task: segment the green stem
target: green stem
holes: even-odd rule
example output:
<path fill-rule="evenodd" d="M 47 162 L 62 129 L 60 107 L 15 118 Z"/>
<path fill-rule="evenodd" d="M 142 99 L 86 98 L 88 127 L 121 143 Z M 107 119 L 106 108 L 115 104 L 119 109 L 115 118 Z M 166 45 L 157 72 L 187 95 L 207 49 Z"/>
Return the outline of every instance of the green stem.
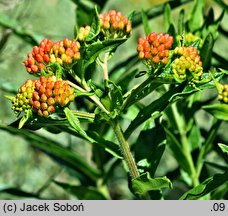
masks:
<path fill-rule="evenodd" d="M 198 155 L 196 166 L 196 173 L 198 178 L 199 178 L 203 165 L 203 159 L 207 153 L 210 149 L 215 138 L 217 134 L 217 132 L 222 122 L 221 120 L 215 119 L 214 123 L 209 132 L 208 133 L 209 135 L 205 141 L 201 149 L 200 150 L 199 157 Z"/>
<path fill-rule="evenodd" d="M 99 108 L 107 114 L 109 114 L 109 111 L 107 110 L 106 109 L 103 105 L 95 95 L 88 96 L 90 99 L 94 101 Z M 82 92 L 87 92 L 86 90 L 75 84 L 70 81 L 67 81 L 69 85 L 78 90 Z"/>
<path fill-rule="evenodd" d="M 190 170 L 190 176 L 192 180 L 193 184 L 194 187 L 198 185 L 199 183 L 198 177 L 196 171 L 193 161 L 192 155 L 191 154 L 191 150 L 189 146 L 189 144 L 186 133 L 185 129 L 186 127 L 184 119 L 182 118 L 178 112 L 176 105 L 177 104 L 173 104 L 171 107 L 173 114 L 178 130 L 180 134 L 181 143 L 183 147 L 183 152 L 185 156 L 189 166 Z"/>
<path fill-rule="evenodd" d="M 103 64 L 101 65 L 103 69 L 103 77 L 104 81 L 109 79 L 108 70 L 108 61 L 109 53 L 105 53 L 104 60 Z"/>
<path fill-rule="evenodd" d="M 143 88 L 149 84 L 154 78 L 154 76 L 149 76 L 146 80 L 139 85 L 136 86 L 131 89 L 130 92 L 129 96 L 127 95 L 128 96 L 126 100 L 124 102 L 121 108 L 121 110 L 124 110 L 126 107 L 128 103 L 128 102 L 132 100 L 132 98 L 136 98 L 134 97 L 139 93 L 137 92 L 141 92 Z"/>
<path fill-rule="evenodd" d="M 72 69 L 71 68 L 68 72 L 75 80 L 77 83 L 81 84 L 82 82 L 80 78 L 81 77 L 79 77 L 74 73 Z"/>
<path fill-rule="evenodd" d="M 129 171 L 130 175 L 132 179 L 132 180 L 138 177 L 139 177 L 139 172 L 138 172 L 136 164 L 132 154 L 130 150 L 129 144 L 127 142 L 124 137 L 123 132 L 118 122 L 114 120 L 113 122 L 112 120 L 112 126 L 117 138 L 119 142 L 122 153 L 125 161 L 126 161 Z"/>
<path fill-rule="evenodd" d="M 95 114 L 93 113 L 91 113 L 79 111 L 72 110 L 73 114 L 74 114 L 78 117 L 80 118 L 84 118 L 89 119 L 87 118 L 94 120 L 95 116 Z"/>

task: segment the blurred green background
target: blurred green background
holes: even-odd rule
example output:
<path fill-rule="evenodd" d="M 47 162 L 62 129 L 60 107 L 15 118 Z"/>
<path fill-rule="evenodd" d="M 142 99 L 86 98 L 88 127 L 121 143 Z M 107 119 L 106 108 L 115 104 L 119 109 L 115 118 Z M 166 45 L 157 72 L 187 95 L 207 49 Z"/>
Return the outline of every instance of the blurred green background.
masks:
<path fill-rule="evenodd" d="M 53 183 L 49 184 L 49 180 L 53 178 L 70 183 L 77 183 L 72 173 L 64 168 L 60 169 L 58 165 L 46 155 L 36 150 L 31 148 L 29 144 L 19 137 L 10 135 L 8 133 L 0 131 L 0 189 L 12 187 L 31 192 L 43 191 L 41 196 L 50 199 L 71 199 L 75 198 L 64 191 Z M 38 0 L 34 1 L 30 0 L 0 0 L 0 20 L 3 15 L 18 21 L 19 25 L 32 32 L 38 33 L 55 41 L 60 40 L 66 37 L 73 38 L 73 30 L 75 23 L 75 12 L 76 6 L 71 0 Z M 12 111 L 10 101 L 4 97 L 10 94 L 6 91 L 16 92 L 19 86 L 28 78 L 32 78 L 26 71 L 22 63 L 26 59 L 27 53 L 31 51 L 32 45 L 13 33 L 10 29 L 0 26 L 0 123 L 6 125 L 16 120 L 16 117 Z M 166 1 L 143 0 L 139 1 L 135 0 L 110 0 L 105 6 L 104 11 L 111 9 L 115 9 L 127 14 L 134 10 L 139 11 L 143 8 L 145 10 Z M 110 64 L 111 69 L 117 62 L 121 61 L 136 52 L 137 37 L 144 36 L 142 25 L 134 30 L 133 35 L 126 44 L 119 48 Z M 38 132 L 49 136 L 64 145 L 69 145 L 73 144 L 74 149 L 88 159 L 91 146 L 64 133 L 56 135 L 52 135 L 41 129 Z M 121 192 L 126 189 L 126 185 L 125 176 L 120 175 L 116 182 L 112 185 L 114 190 L 118 190 L 119 198 L 132 198 L 130 191 Z M 215 51 L 227 59 L 228 47 L 228 43 L 227 38 L 221 35 L 215 44 Z M 164 31 L 163 18 L 164 17 L 160 16 L 150 21 L 153 31 L 159 32 Z M 167 160 L 163 161 L 159 168 L 161 174 L 175 165 L 175 161 L 167 155 Z M 207 1 L 206 14 L 209 7 L 213 6 L 215 13 L 215 17 L 218 17 L 222 10 L 219 5 L 211 1 Z M 0 199 L 17 199 L 17 196 L 8 195 L 7 193 L 0 193 Z M 228 32 L 228 15 L 226 13 L 222 23 L 223 28 Z M 177 22 L 177 15 L 181 8 L 176 8 L 173 12 L 174 21 Z M 228 126 L 224 124 L 221 128 L 220 133 L 225 135 Z M 199 118 L 203 118 L 208 119 L 206 113 L 199 113 Z M 187 12 L 192 3 L 183 5 Z M 213 91 L 209 91 L 210 95 L 215 93 Z M 120 196 L 125 193 L 125 197 Z"/>

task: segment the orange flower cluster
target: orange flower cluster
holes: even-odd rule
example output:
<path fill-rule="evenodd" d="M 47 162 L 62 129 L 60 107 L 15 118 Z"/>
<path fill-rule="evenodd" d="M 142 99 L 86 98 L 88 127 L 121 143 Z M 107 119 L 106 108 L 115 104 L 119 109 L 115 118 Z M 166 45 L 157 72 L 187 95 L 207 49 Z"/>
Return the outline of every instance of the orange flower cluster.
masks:
<path fill-rule="evenodd" d="M 49 63 L 50 59 L 49 53 L 51 50 L 53 46 L 53 42 L 50 40 L 46 38 L 42 40 L 39 46 L 34 46 L 32 52 L 30 53 L 28 53 L 28 58 L 24 61 L 24 65 L 25 65 L 27 71 L 30 73 L 36 74 L 38 72 L 44 69 L 45 69 L 45 65 Z"/>
<path fill-rule="evenodd" d="M 101 30 L 105 37 L 110 38 L 118 38 L 129 37 L 132 33 L 132 27 L 130 22 L 128 18 L 124 16 L 122 16 L 122 13 L 114 10 L 110 10 L 108 13 L 100 14 L 101 28 Z"/>
<path fill-rule="evenodd" d="M 138 56 L 140 59 L 145 60 L 144 62 L 149 66 L 153 66 L 159 63 L 166 64 L 168 63 L 169 50 L 172 46 L 174 40 L 173 37 L 168 34 L 164 34 L 162 33 L 156 34 L 155 32 L 151 32 L 153 33 L 148 34 L 146 38 L 147 39 L 141 38 L 138 39 L 138 47 L 137 45 Z"/>
<path fill-rule="evenodd" d="M 50 53 L 50 62 L 53 63 L 57 62 L 61 65 L 68 64 L 72 64 L 74 60 L 79 60 L 80 58 L 80 53 L 79 51 L 80 47 L 80 43 L 77 41 L 71 40 L 66 38 L 63 40 L 59 41 L 54 44 L 52 49 Z"/>
<path fill-rule="evenodd" d="M 24 64 L 28 73 L 36 75 L 40 75 L 40 71 L 45 70 L 47 73 L 46 66 L 47 66 L 51 63 L 53 63 L 57 62 L 61 65 L 67 65 L 72 64 L 75 59 L 75 61 L 79 59 L 80 59 L 80 53 L 79 51 L 80 47 L 80 43 L 77 41 L 71 40 L 67 38 L 64 39 L 55 43 L 54 42 L 46 38 L 41 41 L 41 42 L 39 46 L 34 46 L 32 52 L 28 54 L 28 58 L 24 61 Z"/>
<path fill-rule="evenodd" d="M 47 78 L 43 76 L 41 76 L 35 83 L 35 88 L 29 101 L 33 111 L 37 113 L 41 116 L 47 117 L 49 114 L 53 113 L 59 108 L 67 106 L 70 102 L 74 100 L 74 89 L 65 81 L 61 79 L 57 79 L 55 76 L 51 76 Z"/>

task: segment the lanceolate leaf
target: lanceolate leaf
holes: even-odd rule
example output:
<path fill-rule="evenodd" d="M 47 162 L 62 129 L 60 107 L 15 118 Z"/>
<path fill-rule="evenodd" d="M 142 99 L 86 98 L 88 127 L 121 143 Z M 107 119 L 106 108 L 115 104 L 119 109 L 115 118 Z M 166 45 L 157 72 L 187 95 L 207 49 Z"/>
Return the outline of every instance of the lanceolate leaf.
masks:
<path fill-rule="evenodd" d="M 100 178 L 100 171 L 94 168 L 89 164 L 78 154 L 62 146 L 58 143 L 53 140 L 47 138 L 29 131 L 22 129 L 18 129 L 7 126 L 4 126 L 0 125 L 0 129 L 8 132 L 13 134 L 14 135 L 18 135 L 24 138 L 29 141 L 29 142 L 32 146 L 37 148 L 46 153 L 54 159 L 62 164 L 63 164 L 73 169 L 78 172 L 83 176 L 88 179 L 95 181 L 99 176 Z"/>
<path fill-rule="evenodd" d="M 95 11 L 94 20 L 91 26 L 90 32 L 89 33 L 87 37 L 86 36 L 86 41 L 90 41 L 92 40 L 99 34 L 100 30 L 100 20 L 98 12 L 97 7 L 95 7 Z"/>
<path fill-rule="evenodd" d="M 151 117 L 152 114 L 156 111 L 161 112 L 169 105 L 171 97 L 177 93 L 182 91 L 184 87 L 184 84 L 182 84 L 178 86 L 174 88 L 173 88 L 167 92 L 158 99 L 154 101 L 150 104 L 141 110 L 140 111 L 136 117 L 130 124 L 126 131 L 125 132 L 125 137 L 128 138 L 131 134 L 138 126 Z"/>
<path fill-rule="evenodd" d="M 127 40 L 128 39 L 109 39 L 111 40 L 99 41 L 95 42 L 88 46 L 87 50 L 86 48 L 85 64 L 84 66 L 85 68 L 89 66 L 91 63 L 95 62 L 96 58 L 98 57 L 100 53 L 105 52 L 111 52 L 116 49 L 116 48 Z"/>
<path fill-rule="evenodd" d="M 210 68 L 210 64 L 214 42 L 213 35 L 210 33 L 209 33 L 205 40 L 201 50 L 201 53 L 200 54 L 204 70 L 206 71 Z"/>
<path fill-rule="evenodd" d="M 122 91 L 120 87 L 121 86 L 118 86 L 113 82 L 110 80 L 108 80 L 107 83 L 107 87 L 109 88 L 111 105 L 111 110 L 118 109 L 122 106 L 123 102 L 123 98 Z"/>
<path fill-rule="evenodd" d="M 120 159 L 122 159 L 122 155 L 120 151 L 119 146 L 113 142 L 106 140 L 101 136 L 95 132 L 93 131 L 87 131 L 87 133 L 94 141 L 93 143 L 94 145 L 98 145 L 103 148 L 108 152 L 114 156 Z"/>
<path fill-rule="evenodd" d="M 151 176 L 153 177 L 163 154 L 165 150 L 165 143 L 166 135 L 164 130 L 162 126 L 158 124 L 157 123 L 155 127 L 154 128 L 146 130 L 141 131 L 141 132 L 134 146 L 134 150 L 135 156 L 136 161 L 141 161 L 146 159 L 146 160 L 149 164 L 145 166 L 141 166 L 145 173 L 145 171 L 149 171 Z"/>
<path fill-rule="evenodd" d="M 72 185 L 65 183 L 63 183 L 56 181 L 53 182 L 65 190 L 69 193 L 73 195 L 77 196 L 78 199 L 83 200 L 106 200 L 106 197 L 94 187 L 90 186 L 91 187 L 80 185 L 81 186 Z"/>
<path fill-rule="evenodd" d="M 190 190 L 184 194 L 180 197 L 180 200 L 195 200 L 200 198 L 204 196 L 213 191 L 223 184 L 228 182 L 228 171 L 224 172 L 226 173 L 220 174 L 215 174 L 214 176 L 207 179 L 203 182 L 194 188 Z"/>
<path fill-rule="evenodd" d="M 228 145 L 222 144 L 220 143 L 218 144 L 221 149 L 224 153 L 228 154 Z"/>
<path fill-rule="evenodd" d="M 122 111 L 123 110 L 140 100 L 145 97 L 149 94 L 159 86 L 163 83 L 158 80 L 160 79 L 157 79 L 152 76 L 150 76 L 140 85 L 130 91 L 131 92 L 126 93 L 127 97 L 125 102 L 124 103 L 122 107 Z"/>
<path fill-rule="evenodd" d="M 32 115 L 32 111 L 30 110 L 28 110 L 26 114 L 26 115 L 23 116 L 20 120 L 19 124 L 18 129 L 22 128 L 23 126 L 29 119 Z"/>
<path fill-rule="evenodd" d="M 78 118 L 73 113 L 70 109 L 66 107 L 64 110 L 65 113 L 68 120 L 70 124 L 78 133 L 84 137 L 88 136 L 86 134 L 86 133 L 80 125 L 80 122 Z"/>
<path fill-rule="evenodd" d="M 17 188 L 3 188 L 5 189 L 0 189 L 0 193 L 5 193 L 15 196 L 22 198 L 22 197 L 27 198 L 33 198 L 40 199 L 39 195 L 32 193 L 21 190 Z"/>
<path fill-rule="evenodd" d="M 40 42 L 44 37 L 44 36 L 34 32 L 30 31 L 22 26 L 21 25 L 18 21 L 12 18 L 10 18 L 1 13 L 0 16 L 0 25 L 6 28 L 8 28 L 12 29 L 14 33 L 20 37 L 25 40 L 29 40 L 32 44 L 39 44 Z"/>
<path fill-rule="evenodd" d="M 166 128 L 165 128 L 167 139 L 167 143 L 171 150 L 174 156 L 179 163 L 183 170 L 184 170 L 189 174 L 191 174 L 191 169 L 187 160 L 185 154 L 183 150 L 183 148 L 180 143 L 177 139 L 175 135 L 169 130 Z"/>
<path fill-rule="evenodd" d="M 163 14 L 164 10 L 164 6 L 165 5 L 161 4 L 155 7 L 153 7 L 145 12 L 147 15 L 149 20 L 150 19 L 151 19 L 160 15 Z M 189 2 L 191 2 L 191 0 L 180 0 L 176 1 L 170 1 L 169 3 L 171 8 L 173 9 L 181 5 L 185 4 Z M 133 27 L 135 27 L 141 24 L 142 22 L 142 20 L 141 13 L 139 12 L 135 14 L 133 21 Z"/>
<path fill-rule="evenodd" d="M 182 9 L 179 14 L 178 21 L 178 34 L 181 35 L 182 35 L 182 34 L 185 30 L 185 22 L 184 21 L 185 13 L 184 9 Z"/>
<path fill-rule="evenodd" d="M 167 2 L 165 5 L 164 16 L 164 20 L 166 33 L 168 31 L 171 23 L 173 23 L 172 19 L 171 8 L 169 4 Z"/>
<path fill-rule="evenodd" d="M 190 14 L 189 23 L 188 21 L 188 26 L 190 31 L 193 32 L 198 29 L 203 25 L 203 15 L 204 3 L 205 5 L 204 1 L 200 0 L 195 0 L 195 3 Z"/>
<path fill-rule="evenodd" d="M 142 8 L 141 13 L 143 24 L 144 30 L 146 35 L 150 33 L 151 33 L 151 29 L 148 21 L 147 15 L 146 15 L 144 10 Z"/>
<path fill-rule="evenodd" d="M 145 172 L 147 173 L 144 173 L 138 177 L 132 180 L 132 187 L 133 191 L 137 194 L 142 195 L 149 191 L 155 190 L 159 190 L 163 188 L 172 188 L 172 184 L 170 180 L 166 177 L 155 178 L 151 178 L 149 172 Z"/>
<path fill-rule="evenodd" d="M 217 104 L 206 105 L 201 108 L 205 109 L 208 112 L 210 113 L 218 119 L 228 121 L 228 104 L 216 103 Z"/>

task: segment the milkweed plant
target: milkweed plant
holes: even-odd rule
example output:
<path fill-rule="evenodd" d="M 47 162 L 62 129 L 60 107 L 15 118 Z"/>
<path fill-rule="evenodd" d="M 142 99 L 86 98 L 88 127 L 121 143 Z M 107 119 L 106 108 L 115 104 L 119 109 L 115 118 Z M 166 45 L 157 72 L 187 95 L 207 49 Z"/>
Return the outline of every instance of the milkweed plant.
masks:
<path fill-rule="evenodd" d="M 166 4 L 158 7 L 164 18 L 164 32 L 157 32 L 149 22 L 155 16 L 149 11 L 134 12 L 127 15 L 113 9 L 106 12 L 100 12 L 100 7 L 94 4 L 93 14 L 87 16 L 93 16 L 92 22 L 81 26 L 77 24 L 74 28 L 75 34 L 73 38 L 60 38 L 57 42 L 49 38 L 44 38 L 35 45 L 23 60 L 25 71 L 32 76 L 21 84 L 16 95 L 7 96 L 12 105 L 12 110 L 18 119 L 8 126 L 1 125 L 1 129 L 23 137 L 34 146 L 45 153 L 58 162 L 60 166 L 65 166 L 74 171 L 74 177 L 78 179 L 78 185 L 73 185 L 67 182 L 58 181 L 53 179 L 54 183 L 81 199 L 116 199 L 116 193 L 112 187 L 118 179 L 118 169 L 125 173 L 124 178 L 128 184 L 124 185 L 131 195 L 131 199 L 171 199 L 173 193 L 182 185 L 182 192 L 176 195 L 175 199 L 222 199 L 227 198 L 227 184 L 228 176 L 227 165 L 222 166 L 213 161 L 209 161 L 210 152 L 214 152 L 222 163 L 227 163 L 228 149 L 224 139 L 217 140 L 221 124 L 228 120 L 228 86 L 226 82 L 227 70 L 221 66 L 219 61 L 215 64 L 213 47 L 216 40 L 219 36 L 219 27 L 225 12 L 221 13 L 217 19 L 210 16 L 204 16 L 202 1 L 195 1 L 188 17 L 184 9 L 180 10 L 176 24 L 172 18 L 172 8 L 179 6 L 174 3 Z M 75 145 L 82 145 L 86 142 L 90 143 L 92 147 L 90 162 L 79 153 L 62 145 L 57 141 L 35 132 L 42 128 L 52 134 L 64 132 L 83 141 Z M 124 43 L 126 47 L 136 28 L 141 24 L 143 28 L 137 40 L 131 43 L 135 51 L 132 56 L 126 59 L 124 54 L 117 52 Z M 204 120 L 198 118 L 198 111 L 204 112 L 210 120 L 208 123 L 209 129 L 201 128 L 199 122 Z M 170 171 L 158 170 L 170 162 L 166 160 L 176 161 Z M 111 70 L 108 62 L 117 62 Z M 210 89 L 214 89 L 215 95 L 210 95 Z M 21 76 L 26 73 L 21 71 Z"/>

